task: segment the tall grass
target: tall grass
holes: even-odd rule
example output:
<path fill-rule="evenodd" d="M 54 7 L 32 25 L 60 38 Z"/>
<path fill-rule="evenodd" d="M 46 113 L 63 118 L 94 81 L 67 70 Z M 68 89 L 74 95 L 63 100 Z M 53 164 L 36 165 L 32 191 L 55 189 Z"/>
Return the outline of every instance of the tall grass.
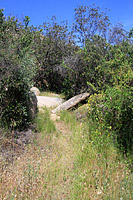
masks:
<path fill-rule="evenodd" d="M 51 174 L 49 170 L 51 166 L 51 159 L 49 159 L 52 153 L 52 146 L 51 142 L 53 133 L 57 131 L 53 122 L 50 118 L 50 114 L 48 109 L 44 107 L 38 114 L 38 115 L 35 121 L 38 133 L 33 143 L 28 145 L 27 148 L 25 146 L 25 151 L 20 157 L 16 158 L 13 163 L 8 163 L 10 164 L 5 163 L 0 159 L 0 200 L 19 200 L 26 199 L 30 200 L 31 199 L 35 200 L 40 199 L 40 200 L 47 199 L 48 193 L 47 188 L 46 190 L 47 184 L 48 181 L 49 183 L 49 175 L 50 173 L 52 178 L 54 171 L 53 173 L 51 169 Z M 50 193 L 48 199 L 50 199 Z"/>
<path fill-rule="evenodd" d="M 133 177 L 131 171 L 128 167 L 128 163 L 126 161 L 117 149 L 115 148 L 111 138 L 106 134 L 99 134 L 99 131 L 97 131 L 97 124 L 90 119 L 86 122 L 79 123 L 79 122 L 75 123 L 75 119 L 73 115 L 65 111 L 65 112 L 61 113 L 61 120 L 70 125 L 73 131 L 73 143 L 75 147 L 76 157 L 74 164 L 73 179 L 73 184 L 71 194 L 71 199 L 95 200 L 99 200 L 103 199 L 108 200 L 125 200 L 133 198 L 133 183 L 132 185 Z"/>
<path fill-rule="evenodd" d="M 38 131 L 43 134 L 48 134 L 56 131 L 56 130 L 55 126 L 53 122 L 50 118 L 50 114 L 48 109 L 45 107 L 41 108 L 41 111 L 39 112 L 37 117 L 35 121 L 37 128 Z"/>
<path fill-rule="evenodd" d="M 90 119 L 85 122 L 81 122 L 77 121 L 73 113 L 66 111 L 61 112 L 60 117 L 62 121 L 56 121 L 57 131 L 53 120 L 51 122 L 49 110 L 44 107 L 37 116 L 36 123 L 37 129 L 40 133 L 35 142 L 28 147 L 24 154 L 17 158 L 12 164 L 7 166 L 6 163 L 2 163 L 0 158 L 0 199 L 5 200 L 23 200 L 27 199 L 40 200 L 60 199 L 83 200 L 129 200 L 133 198 L 133 176 L 127 162 L 114 146 L 110 137 L 106 134 L 100 134 L 99 129 L 97 132 L 97 124 Z M 58 137 L 56 132 L 60 132 Z"/>

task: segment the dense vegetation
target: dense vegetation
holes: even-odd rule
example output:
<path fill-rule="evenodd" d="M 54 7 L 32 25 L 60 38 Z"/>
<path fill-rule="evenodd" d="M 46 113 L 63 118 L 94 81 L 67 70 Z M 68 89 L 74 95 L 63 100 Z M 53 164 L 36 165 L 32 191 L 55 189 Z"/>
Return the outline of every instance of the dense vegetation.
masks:
<path fill-rule="evenodd" d="M 29 92 L 32 84 L 38 87 L 41 91 L 48 90 L 58 93 L 64 93 L 67 99 L 82 92 L 89 92 L 92 94 L 97 93 L 89 99 L 89 114 L 92 119 L 97 122 L 97 131 L 102 135 L 106 135 L 110 134 L 114 141 L 117 140 L 117 145 L 126 152 L 132 152 L 133 103 L 132 100 L 132 81 L 133 49 L 132 40 L 133 34 L 131 29 L 130 33 L 126 32 L 121 24 L 112 26 L 106 12 L 102 12 L 99 7 L 93 6 L 80 6 L 75 9 L 75 20 L 70 29 L 66 21 L 58 23 L 56 17 L 52 17 L 51 22 L 44 22 L 43 26 L 37 27 L 29 26 L 30 17 L 26 16 L 22 23 L 14 17 L 5 17 L 2 10 L 0 10 L 0 99 L 1 104 L 0 111 L 0 122 L 2 127 L 6 127 L 11 130 L 15 128 L 21 129 L 29 124 L 31 119 L 28 107 L 30 100 Z"/>
<path fill-rule="evenodd" d="M 124 30 L 121 24 L 112 26 L 110 21 L 106 12 L 102 12 L 99 7 L 94 6 L 80 6 L 75 9 L 75 14 L 73 26 L 69 27 L 66 21 L 59 23 L 54 16 L 50 22 L 44 22 L 43 26 L 37 27 L 29 26 L 30 19 L 27 15 L 21 23 L 16 17 L 5 17 L 2 8 L 0 11 L 0 181 L 0 199 L 94 199 L 100 200 L 105 199 L 124 200 L 133 199 L 132 185 L 133 173 L 132 175 L 133 151 L 133 102 L 132 98 L 133 92 L 133 28 L 129 33 Z M 26 132 L 24 129 L 30 125 L 33 119 L 30 110 L 32 94 L 30 92 L 30 88 L 34 85 L 44 92 L 48 90 L 58 93 L 63 93 L 66 99 L 82 92 L 88 92 L 91 94 L 86 105 L 81 106 L 72 112 L 64 111 L 60 112 L 58 118 L 53 120 L 52 116 L 47 108 L 42 108 L 34 121 L 38 134 L 33 134 L 29 144 L 21 142 L 21 135 Z M 8 135 L 3 134 L 1 127 L 7 130 Z M 7 137 L 15 131 L 16 135 L 11 135 L 14 137 Z M 15 161 L 14 156 L 18 156 Z"/>
<path fill-rule="evenodd" d="M 0 100 L 1 104 L 0 111 L 0 125 L 12 130 L 15 128 L 19 128 L 19 129 L 23 128 L 29 124 L 31 120 L 30 111 L 29 112 L 30 93 L 29 93 L 33 78 L 37 67 L 36 64 L 37 62 L 30 44 L 33 42 L 31 31 L 31 29 L 27 27 L 28 20 L 29 19 L 25 18 L 25 24 L 19 23 L 18 19 L 11 17 L 6 18 L 3 14 L 3 10 L 0 10 Z"/>

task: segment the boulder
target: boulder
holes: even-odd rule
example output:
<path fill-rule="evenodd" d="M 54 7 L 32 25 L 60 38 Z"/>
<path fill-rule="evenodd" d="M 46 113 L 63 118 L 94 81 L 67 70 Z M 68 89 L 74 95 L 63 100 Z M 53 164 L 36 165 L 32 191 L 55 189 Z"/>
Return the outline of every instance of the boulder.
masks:
<path fill-rule="evenodd" d="M 40 92 L 38 88 L 37 87 L 33 87 L 29 90 L 32 92 L 34 92 L 35 95 L 38 96 L 40 95 Z"/>
<path fill-rule="evenodd" d="M 32 120 L 35 118 L 38 110 L 37 107 L 37 98 L 34 92 L 30 92 L 29 94 L 29 98 L 30 98 L 29 102 L 27 102 L 28 104 L 29 114 Z"/>
<path fill-rule="evenodd" d="M 56 108 L 53 110 L 52 109 L 52 113 L 56 113 L 62 110 L 68 110 L 74 107 L 75 107 L 80 103 L 81 103 L 87 99 L 90 95 L 89 93 L 84 93 L 80 94 L 76 96 L 73 97 L 67 101 L 60 105 Z"/>

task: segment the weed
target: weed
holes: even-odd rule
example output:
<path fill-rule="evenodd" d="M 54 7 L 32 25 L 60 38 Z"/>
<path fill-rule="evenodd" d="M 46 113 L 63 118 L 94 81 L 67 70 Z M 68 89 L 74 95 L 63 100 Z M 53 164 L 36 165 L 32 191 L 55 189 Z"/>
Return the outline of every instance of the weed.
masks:
<path fill-rule="evenodd" d="M 76 122 L 75 116 L 71 111 L 71 113 L 67 111 L 63 110 L 64 111 L 61 111 L 60 115 L 60 119 L 66 123 L 67 125 L 68 123 L 71 128 L 74 127 L 72 128 L 76 127 L 76 126 L 77 120 Z"/>
<path fill-rule="evenodd" d="M 115 200 L 120 199 L 124 200 L 128 199 L 132 199 L 132 186 L 131 182 L 133 178 L 131 172 L 128 167 L 126 160 L 124 160 L 122 156 L 115 147 L 112 141 L 112 137 L 109 137 L 109 133 L 101 132 L 101 130 L 93 120 L 92 122 L 91 117 L 87 122 L 75 123 L 75 119 L 73 115 L 66 111 L 61 113 L 61 120 L 70 125 L 73 132 L 73 141 L 74 147 L 76 154 L 74 165 L 73 176 L 73 184 L 71 194 L 71 199 L 85 199 L 83 200 L 90 199 L 95 199 L 99 200 L 104 199 L 110 200 L 108 199 Z"/>
<path fill-rule="evenodd" d="M 39 112 L 37 117 L 35 121 L 37 128 L 38 131 L 43 134 L 48 134 L 54 132 L 55 132 L 56 129 L 54 124 L 52 120 L 50 119 L 50 115 L 49 110 L 45 107 L 44 106 L 40 112 Z"/>
<path fill-rule="evenodd" d="M 38 200 L 49 199 L 70 199 L 74 200 L 78 199 L 89 200 L 129 200 L 133 198 L 133 187 L 132 183 L 133 177 L 131 171 L 128 167 L 129 164 L 117 150 L 114 146 L 108 134 L 100 134 L 100 130 L 97 126 L 97 124 L 90 119 L 87 121 L 81 123 L 77 121 L 72 112 L 65 111 L 61 112 L 60 116 L 63 121 L 56 121 L 56 130 L 54 124 L 51 120 L 49 110 L 45 108 L 43 108 L 38 115 L 36 120 L 37 130 L 41 133 L 33 144 L 28 146 L 27 151 L 19 158 L 10 165 L 10 166 L 3 163 L 0 168 L 0 198 L 3 199 L 15 200 L 28 199 Z M 58 137 L 56 136 L 58 131 Z"/>

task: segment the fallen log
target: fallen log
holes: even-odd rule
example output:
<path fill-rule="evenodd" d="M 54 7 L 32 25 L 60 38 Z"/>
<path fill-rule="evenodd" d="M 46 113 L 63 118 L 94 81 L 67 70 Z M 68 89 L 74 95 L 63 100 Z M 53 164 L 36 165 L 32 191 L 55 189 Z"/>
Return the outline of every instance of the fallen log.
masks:
<path fill-rule="evenodd" d="M 62 110 L 68 110 L 75 107 L 80 103 L 81 103 L 87 99 L 90 95 L 89 93 L 84 93 L 80 94 L 76 96 L 73 97 L 67 101 L 63 103 L 53 110 L 50 112 L 55 113 L 56 113 Z"/>

